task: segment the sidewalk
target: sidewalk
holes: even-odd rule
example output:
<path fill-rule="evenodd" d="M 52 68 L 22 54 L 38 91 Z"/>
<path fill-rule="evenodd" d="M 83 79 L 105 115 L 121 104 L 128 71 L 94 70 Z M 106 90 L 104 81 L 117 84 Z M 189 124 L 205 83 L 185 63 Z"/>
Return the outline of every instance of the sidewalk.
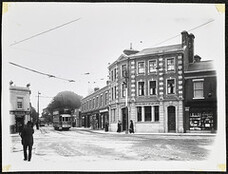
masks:
<path fill-rule="evenodd" d="M 218 134 L 214 133 L 206 132 L 202 132 L 186 133 L 136 133 L 138 132 L 134 133 L 134 134 L 139 135 L 161 135 L 165 136 L 163 135 L 168 136 L 215 136 Z M 80 130 L 84 130 L 98 133 L 105 134 L 125 134 L 127 133 L 124 131 L 119 133 L 117 132 L 107 131 L 107 132 L 104 130 L 94 130 L 90 128 L 74 128 Z M 129 131 L 127 134 L 130 134 Z"/>

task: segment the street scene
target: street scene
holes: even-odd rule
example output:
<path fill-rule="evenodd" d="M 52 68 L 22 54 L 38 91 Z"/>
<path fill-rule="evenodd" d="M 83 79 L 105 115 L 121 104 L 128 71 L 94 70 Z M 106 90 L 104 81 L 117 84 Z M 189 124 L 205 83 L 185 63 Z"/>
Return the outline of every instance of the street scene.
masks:
<path fill-rule="evenodd" d="M 56 131 L 50 126 L 40 127 L 40 130 L 35 130 L 34 137 L 34 143 L 32 155 L 33 160 L 31 162 L 30 167 L 36 164 L 37 160 L 46 162 L 44 168 L 51 169 L 55 168 L 54 163 L 59 163 L 59 161 L 73 162 L 76 164 L 80 162 L 129 161 L 127 162 L 136 161 L 192 161 L 203 161 L 209 157 L 215 140 L 215 135 L 189 135 L 181 136 L 173 134 L 174 135 L 144 134 L 135 134 L 115 133 L 100 131 L 94 131 L 90 129 L 82 128 L 73 128 L 68 131 Z M 17 135 L 12 135 L 12 151 L 14 156 L 20 156 L 22 159 L 22 151 L 21 138 Z M 22 170 L 24 166 L 26 168 L 24 161 L 18 162 L 16 159 L 11 165 L 11 170 Z"/>
<path fill-rule="evenodd" d="M 75 3 L 4 2 L 3 7 L 3 21 L 2 28 L 3 32 L 2 81 L 2 150 L 3 172 L 38 171 L 178 171 L 226 171 L 225 100 L 225 43 L 225 4 L 191 4 L 181 3 L 177 4 L 159 3 Z"/>

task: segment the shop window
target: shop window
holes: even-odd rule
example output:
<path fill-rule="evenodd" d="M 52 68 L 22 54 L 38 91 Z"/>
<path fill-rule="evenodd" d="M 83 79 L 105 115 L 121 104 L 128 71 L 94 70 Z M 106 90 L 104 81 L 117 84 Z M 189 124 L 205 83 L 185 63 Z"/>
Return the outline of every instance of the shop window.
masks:
<path fill-rule="evenodd" d="M 151 121 L 151 106 L 145 106 L 145 121 Z"/>
<path fill-rule="evenodd" d="M 150 61 L 149 62 L 149 73 L 153 73 L 157 71 L 157 61 L 156 60 L 152 60 Z"/>
<path fill-rule="evenodd" d="M 156 81 L 150 81 L 149 84 L 149 91 L 150 95 L 156 95 Z"/>
<path fill-rule="evenodd" d="M 137 121 L 140 122 L 142 121 L 142 107 L 137 107 Z"/>
<path fill-rule="evenodd" d="M 193 86 L 194 94 L 194 98 L 204 98 L 203 93 L 203 80 L 201 81 L 193 81 Z"/>
<path fill-rule="evenodd" d="M 167 94 L 174 94 L 175 92 L 175 83 L 174 79 L 169 79 L 171 80 L 167 80 Z"/>
<path fill-rule="evenodd" d="M 138 82 L 138 95 L 140 96 L 144 96 L 145 95 L 144 92 L 144 82 Z"/>
<path fill-rule="evenodd" d="M 159 121 L 159 106 L 154 106 L 155 117 L 155 121 Z"/>
<path fill-rule="evenodd" d="M 168 59 L 167 60 L 167 71 L 174 71 L 175 69 L 175 63 L 174 58 L 170 58 Z"/>
<path fill-rule="evenodd" d="M 138 62 L 138 74 L 144 74 L 145 72 L 145 63 L 143 62 Z"/>
<path fill-rule="evenodd" d="M 18 109 L 22 109 L 23 107 L 23 98 L 22 97 L 18 97 L 17 100 L 17 107 Z"/>
<path fill-rule="evenodd" d="M 190 113 L 190 130 L 211 130 L 213 127 L 213 113 L 211 112 L 200 112 L 198 113 Z"/>

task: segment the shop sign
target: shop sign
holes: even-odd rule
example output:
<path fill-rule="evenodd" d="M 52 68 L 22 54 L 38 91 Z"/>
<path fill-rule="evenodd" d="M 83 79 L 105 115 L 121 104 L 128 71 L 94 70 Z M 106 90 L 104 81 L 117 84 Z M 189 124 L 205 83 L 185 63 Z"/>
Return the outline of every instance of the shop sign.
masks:
<path fill-rule="evenodd" d="M 99 111 L 100 113 L 107 112 L 108 112 L 108 109 L 104 109 Z"/>
<path fill-rule="evenodd" d="M 138 103 L 135 105 L 140 106 L 148 106 L 155 105 L 159 105 L 159 102 L 147 102 L 143 103 Z"/>

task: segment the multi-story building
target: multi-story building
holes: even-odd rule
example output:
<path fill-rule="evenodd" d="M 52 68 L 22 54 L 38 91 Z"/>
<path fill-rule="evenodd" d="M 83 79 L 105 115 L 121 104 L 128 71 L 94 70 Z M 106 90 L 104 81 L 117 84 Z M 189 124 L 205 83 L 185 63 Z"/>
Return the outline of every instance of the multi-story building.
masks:
<path fill-rule="evenodd" d="M 86 97 L 82 99 L 81 112 L 82 122 L 82 126 L 86 127 L 90 127 L 93 129 L 102 129 L 105 127 L 105 123 L 108 123 L 109 118 L 108 113 L 108 104 L 109 106 L 108 99 L 108 94 L 109 94 L 108 90 L 108 86 L 106 86 L 101 89 L 95 88 L 94 92 Z"/>
<path fill-rule="evenodd" d="M 213 66 L 213 61 L 199 61 L 202 59 L 198 56 L 194 56 L 194 61 L 184 73 L 185 83 L 184 91 L 185 95 L 184 97 L 185 99 L 185 126 L 186 132 L 205 131 L 217 131 L 217 107 L 216 76 L 216 72 Z"/>
<path fill-rule="evenodd" d="M 129 120 L 133 120 L 135 132 L 185 132 L 191 130 L 192 121 L 192 117 L 196 112 L 200 102 L 201 114 L 201 118 L 206 118 L 210 117 L 214 122 L 210 126 L 216 129 L 215 124 L 217 120 L 216 113 L 216 92 L 215 71 L 208 67 L 211 62 L 199 62 L 199 56 L 194 56 L 194 35 L 184 31 L 182 33 L 182 40 L 180 44 L 166 46 L 154 48 L 148 48 L 141 51 L 130 49 L 124 50 L 122 55 L 108 67 L 109 71 L 109 83 L 105 88 L 108 94 L 109 103 L 106 107 L 109 113 L 109 131 L 116 131 L 118 121 L 122 122 L 122 131 L 128 131 Z M 92 98 L 96 99 L 97 92 L 93 92 L 95 93 L 83 99 L 83 111 L 89 113 L 94 112 L 97 108 L 90 107 L 89 103 Z M 206 86 L 212 86 L 204 91 L 207 97 L 201 98 L 194 97 L 200 94 L 200 81 L 204 81 Z M 213 118 L 211 118 L 211 113 L 213 114 Z M 205 123 L 206 127 L 209 125 Z"/>
<path fill-rule="evenodd" d="M 14 83 L 10 82 L 10 88 L 9 86 L 10 94 L 10 132 L 13 133 L 18 132 L 20 127 L 21 126 L 25 124 L 29 121 L 31 120 L 30 115 L 30 97 L 31 91 L 28 84 L 27 87 L 22 87 L 11 85 Z"/>

